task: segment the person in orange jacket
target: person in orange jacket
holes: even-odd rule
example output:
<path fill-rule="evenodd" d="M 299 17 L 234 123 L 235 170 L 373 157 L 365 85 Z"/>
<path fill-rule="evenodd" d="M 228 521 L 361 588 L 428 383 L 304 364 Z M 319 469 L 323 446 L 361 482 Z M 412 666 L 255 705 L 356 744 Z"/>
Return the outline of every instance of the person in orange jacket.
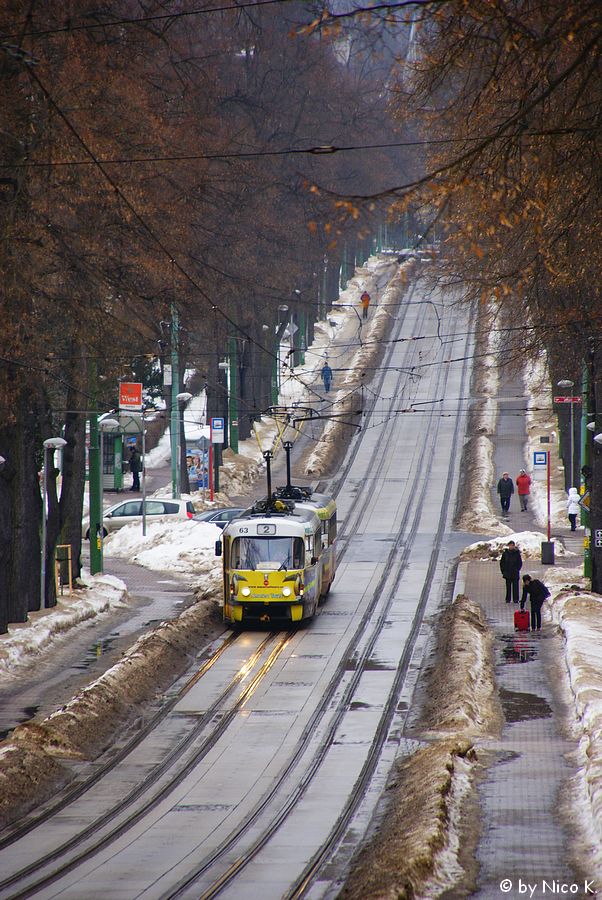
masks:
<path fill-rule="evenodd" d="M 362 318 L 367 320 L 368 316 L 368 311 L 370 303 L 371 298 L 368 292 L 364 291 L 361 296 L 360 299 L 362 307 Z"/>
<path fill-rule="evenodd" d="M 516 479 L 517 492 L 518 492 L 521 511 L 527 511 L 528 503 L 528 499 L 530 492 L 531 479 L 524 469 L 521 469 L 519 474 Z"/>

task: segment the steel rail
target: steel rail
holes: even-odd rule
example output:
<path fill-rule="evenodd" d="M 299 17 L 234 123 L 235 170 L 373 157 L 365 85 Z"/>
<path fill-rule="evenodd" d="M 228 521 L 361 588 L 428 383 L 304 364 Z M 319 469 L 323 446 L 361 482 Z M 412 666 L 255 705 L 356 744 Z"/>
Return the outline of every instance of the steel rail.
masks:
<path fill-rule="evenodd" d="M 346 669 L 353 645 L 359 643 L 360 637 L 366 638 L 365 627 L 384 591 L 387 582 L 395 582 L 407 564 L 419 522 L 421 501 L 428 486 L 427 476 L 428 464 L 415 470 L 415 484 L 410 493 L 416 491 L 420 482 L 420 494 L 408 535 L 406 530 L 410 513 L 406 508 L 397 538 L 388 555 L 390 565 L 386 564 L 370 605 L 332 678 L 331 682 L 307 729 L 307 737 L 302 747 L 300 741 L 292 755 L 292 760 L 279 775 L 271 790 L 253 812 L 225 842 L 164 897 L 176 898 L 202 876 L 227 852 L 232 848 L 266 808 L 299 760 L 317 724 L 317 720 L 329 706 L 342 674 Z M 385 623 L 393 596 L 389 595 L 359 660 L 355 664 L 354 674 L 341 700 L 323 741 L 303 777 L 265 831 L 201 896 L 203 900 L 208 900 L 221 892 L 257 854 L 282 824 L 305 792 L 329 750 L 337 728 L 348 708 L 372 651 Z M 429 584 L 423 589 L 411 631 L 410 644 L 400 663 L 400 671 L 396 677 L 397 690 L 389 696 L 389 707 L 399 692 L 402 676 L 406 672 L 422 621 L 423 608 L 426 604 L 438 553 L 433 552 L 428 571 Z M 451 485 L 449 479 L 437 532 L 439 541 L 446 521 Z M 430 446 L 426 458 L 434 454 L 440 418 L 431 416 L 437 427 L 427 429 Z M 448 381 L 449 367 L 441 367 L 438 373 L 438 380 Z M 377 742 L 371 759 L 376 760 L 382 746 L 382 742 Z M 454 446 L 458 440 L 459 422 L 454 433 Z M 400 544 L 406 542 L 400 554 Z M 371 489 L 366 485 L 365 493 Z"/>
<path fill-rule="evenodd" d="M 182 768 L 148 800 L 121 823 L 85 850 L 46 876 L 28 884 L 24 893 L 12 895 L 11 900 L 30 895 L 31 891 L 40 889 L 54 882 L 118 837 L 139 820 L 180 783 L 209 751 L 225 731 L 235 716 L 257 687 L 291 639 L 291 634 L 279 635 L 277 644 L 257 673 L 241 693 L 233 707 L 224 714 L 218 723 L 204 739 Z M 185 752 L 221 709 L 229 696 L 249 671 L 239 671 L 207 711 L 184 737 L 148 774 L 129 794 L 75 835 L 58 847 L 0 883 L 0 889 L 11 886 L 38 872 L 83 843 L 139 799 L 163 776 L 180 761 Z M 266 637 L 249 659 L 248 667 L 256 665 L 266 649 L 276 638 L 275 634 Z M 188 691 L 200 678 L 197 672 L 186 685 Z"/>

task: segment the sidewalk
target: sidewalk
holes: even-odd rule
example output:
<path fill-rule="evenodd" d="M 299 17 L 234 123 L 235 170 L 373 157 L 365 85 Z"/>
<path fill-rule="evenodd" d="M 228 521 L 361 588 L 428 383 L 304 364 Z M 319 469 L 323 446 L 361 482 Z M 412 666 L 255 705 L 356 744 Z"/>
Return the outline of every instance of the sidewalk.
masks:
<path fill-rule="evenodd" d="M 482 830 L 476 852 L 479 869 L 476 892 L 470 896 L 485 900 L 497 897 L 530 896 L 525 885 L 536 886 L 533 897 L 544 892 L 544 883 L 580 887 L 559 892 L 582 898 L 584 874 L 573 871 L 569 855 L 569 834 L 561 819 L 559 798 L 574 769 L 569 758 L 577 745 L 564 735 L 564 708 L 561 686 L 565 677 L 561 639 L 544 606 L 541 633 L 514 633 L 513 615 L 518 606 L 505 604 L 505 586 L 496 560 L 461 564 L 458 587 L 481 606 L 495 637 L 496 675 L 505 722 L 500 739 L 480 743 L 488 765 L 478 789 Z M 495 482 L 491 492 L 495 510 L 501 513 L 495 485 L 504 470 L 509 472 L 514 481 L 521 468 L 526 468 L 524 417 L 516 415 L 516 398 L 524 389 L 517 380 L 500 380 L 499 414 L 495 442 Z M 521 512 L 517 494 L 513 495 L 509 518 L 503 520 L 515 531 L 543 531 L 530 511 Z M 573 535 L 568 527 L 554 527 L 552 538 L 561 538 L 572 552 L 582 552 L 583 531 Z M 522 573 L 545 580 L 549 568 L 538 561 L 524 560 Z M 579 559 L 573 558 L 570 565 L 578 565 Z"/>

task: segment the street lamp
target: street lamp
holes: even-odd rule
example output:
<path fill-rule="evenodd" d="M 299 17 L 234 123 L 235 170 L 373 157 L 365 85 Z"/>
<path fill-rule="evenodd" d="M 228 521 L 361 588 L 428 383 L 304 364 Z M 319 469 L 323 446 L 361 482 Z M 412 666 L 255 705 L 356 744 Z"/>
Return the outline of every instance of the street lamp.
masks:
<path fill-rule="evenodd" d="M 182 403 L 188 402 L 192 398 L 192 394 L 188 392 L 181 392 L 176 395 L 176 399 L 178 403 L 178 421 L 176 447 L 176 489 L 175 498 L 180 500 L 181 490 L 180 492 L 181 478 L 181 444 L 180 439 L 182 424 Z"/>
<path fill-rule="evenodd" d="M 99 480 L 100 496 L 100 565 L 99 571 L 101 575 L 104 570 L 104 559 L 103 555 L 104 545 L 104 531 L 103 508 L 104 480 L 104 432 L 119 428 L 119 423 L 116 419 L 109 418 L 105 419 L 100 419 L 98 422 L 99 435 L 100 439 L 99 443 L 100 461 L 100 478 Z"/>
<path fill-rule="evenodd" d="M 41 565 L 40 604 L 40 610 L 46 608 L 46 592 L 45 588 L 46 574 L 46 543 L 47 521 L 47 475 L 49 452 L 62 448 L 66 445 L 67 441 L 60 437 L 46 439 L 43 443 L 44 450 L 43 459 L 43 482 L 42 503 L 43 507 L 42 528 Z"/>
<path fill-rule="evenodd" d="M 573 416 L 573 404 L 572 389 L 574 386 L 574 382 L 569 379 L 562 379 L 557 384 L 559 388 L 571 390 L 570 407 L 570 471 L 569 488 L 573 486 L 574 478 L 574 439 Z"/>

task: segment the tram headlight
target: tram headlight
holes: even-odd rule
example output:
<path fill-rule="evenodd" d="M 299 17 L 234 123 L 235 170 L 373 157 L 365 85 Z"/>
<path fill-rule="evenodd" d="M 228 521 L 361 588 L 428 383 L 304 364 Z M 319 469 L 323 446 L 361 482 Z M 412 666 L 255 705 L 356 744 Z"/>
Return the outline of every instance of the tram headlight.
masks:
<path fill-rule="evenodd" d="M 292 592 L 290 587 L 284 587 L 282 590 L 282 595 L 285 597 L 290 597 Z"/>
<path fill-rule="evenodd" d="M 245 597 L 246 597 L 250 596 L 251 592 L 251 590 L 248 586 L 244 586 L 240 591 L 241 595 Z"/>

